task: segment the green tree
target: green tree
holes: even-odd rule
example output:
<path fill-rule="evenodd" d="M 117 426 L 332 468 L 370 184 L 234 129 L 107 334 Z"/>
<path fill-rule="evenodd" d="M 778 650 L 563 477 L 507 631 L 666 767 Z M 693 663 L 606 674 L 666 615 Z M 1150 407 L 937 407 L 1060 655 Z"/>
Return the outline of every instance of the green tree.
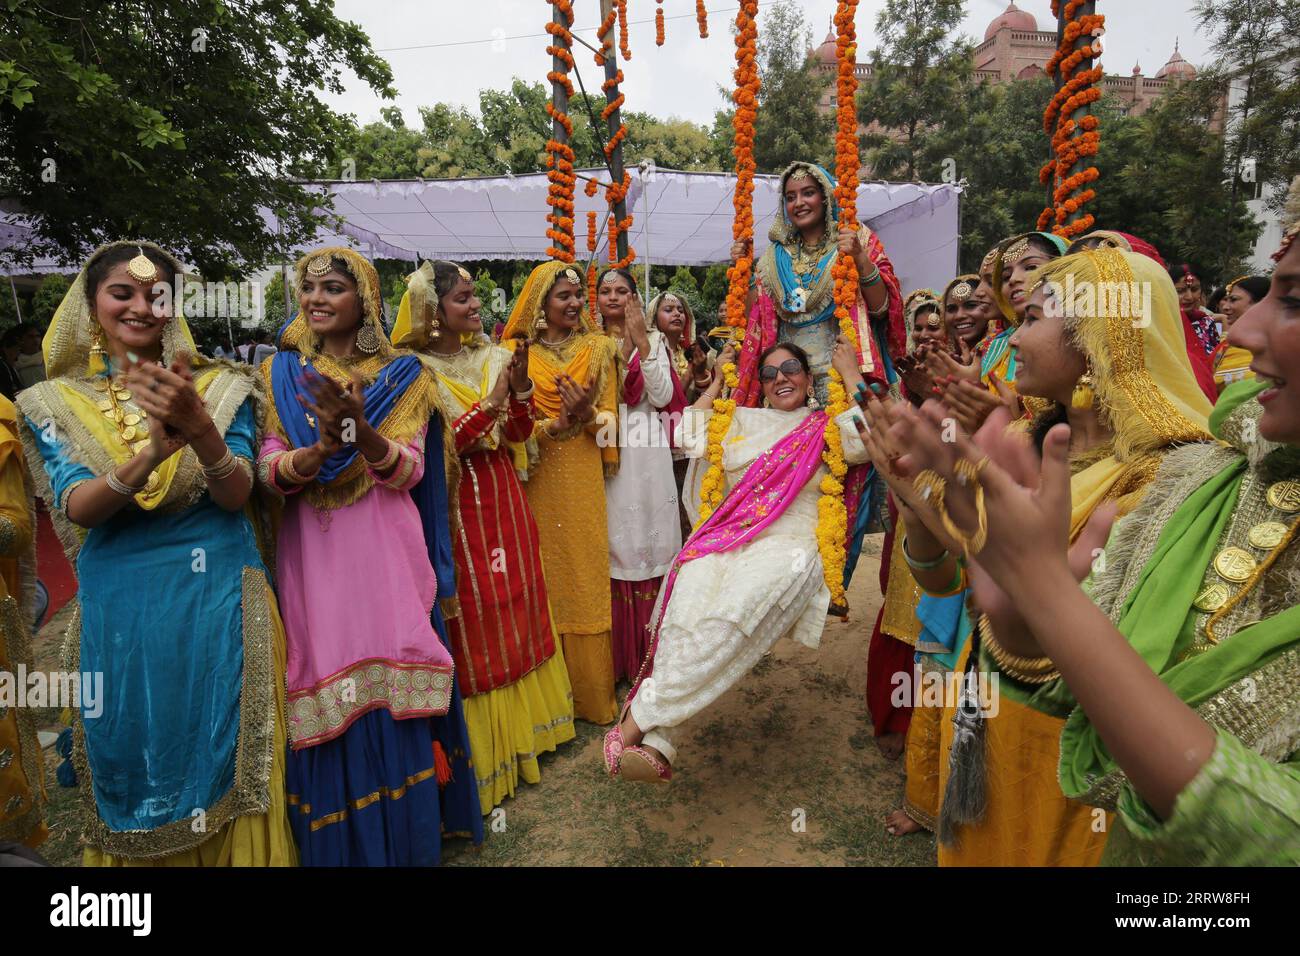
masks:
<path fill-rule="evenodd" d="M 1048 154 L 1049 142 L 1042 129 L 1042 112 L 1052 96 L 1052 83 L 1044 77 L 998 85 L 975 84 L 965 88 L 963 100 L 955 106 L 962 120 L 930 132 L 917 156 L 917 176 L 924 181 L 967 181 L 962 200 L 960 267 L 964 273 L 977 269 L 985 252 L 1004 237 L 1032 228 L 1047 199 L 1045 189 L 1038 181 L 1038 171 Z"/>
<path fill-rule="evenodd" d="M 38 325 L 42 330 L 46 329 L 70 287 L 68 278 L 60 274 L 49 274 L 43 278 L 33 296 L 29 320 Z"/>
<path fill-rule="evenodd" d="M 391 72 L 359 27 L 335 17 L 331 3 L 254 0 L 237 5 L 215 0 L 120 0 L 110 5 L 88 5 L 77 0 L 46 0 L 41 4 L 10 1 L 0 27 L 0 192 L 36 217 L 34 254 L 53 254 L 74 260 L 99 241 L 146 234 L 197 266 L 208 278 L 223 278 L 283 257 L 316 233 L 320 196 L 296 178 L 321 168 L 347 130 L 346 120 L 327 106 L 320 94 L 341 92 L 345 68 L 381 96 L 392 97 Z M 278 217 L 280 229 L 267 228 L 265 209 Z"/>
<path fill-rule="evenodd" d="M 345 179 L 412 179 L 424 175 L 424 163 L 421 154 L 429 144 L 423 132 L 407 128 L 399 107 L 391 106 L 380 109 L 383 120 L 352 128 L 340 145 L 338 154 L 326 173 L 328 178 Z"/>
<path fill-rule="evenodd" d="M 831 78 L 818 70 L 816 60 L 808 55 L 813 36 L 798 5 L 790 0 L 780 0 L 766 12 L 758 31 L 757 56 L 760 86 L 754 133 L 754 158 L 759 172 L 779 172 L 796 159 L 828 165 L 833 161 L 833 117 L 816 108 Z M 734 138 L 728 128 L 728 141 Z"/>
<path fill-rule="evenodd" d="M 934 141 L 944 137 L 944 131 L 967 121 L 968 103 L 974 89 L 972 47 L 964 38 L 950 39 L 964 15 L 962 0 L 887 0 L 877 16 L 876 29 L 879 42 L 871 57 L 872 75 L 859 92 L 859 118 L 869 131 L 862 137 L 875 176 L 911 182 L 917 178 Z"/>
<path fill-rule="evenodd" d="M 263 297 L 264 318 L 262 327 L 277 331 L 287 320 L 285 301 L 285 284 L 284 273 L 282 269 L 278 269 L 266 285 Z"/>
<path fill-rule="evenodd" d="M 1218 56 L 1211 70 L 1204 71 L 1192 82 L 1209 87 L 1227 100 L 1225 140 L 1227 168 L 1233 179 L 1233 197 L 1242 192 L 1252 199 L 1258 184 L 1273 187 L 1274 208 L 1280 210 L 1289 181 L 1300 171 L 1300 31 L 1300 5 L 1294 0 L 1200 0 L 1194 9 L 1200 29 L 1209 34 Z"/>
<path fill-rule="evenodd" d="M 1212 87 L 1186 82 L 1171 90 L 1139 118 L 1101 113 L 1101 143 L 1096 163 L 1101 175 L 1096 187 L 1098 197 L 1093 208 L 1099 227 L 1131 232 L 1156 245 L 1167 260 L 1187 261 L 1211 268 L 1221 282 L 1240 273 L 1260 228 L 1246 207 L 1244 195 L 1234 196 L 1223 175 L 1227 160 L 1225 140 L 1211 129 L 1210 120 L 1218 108 L 1218 99 Z"/>

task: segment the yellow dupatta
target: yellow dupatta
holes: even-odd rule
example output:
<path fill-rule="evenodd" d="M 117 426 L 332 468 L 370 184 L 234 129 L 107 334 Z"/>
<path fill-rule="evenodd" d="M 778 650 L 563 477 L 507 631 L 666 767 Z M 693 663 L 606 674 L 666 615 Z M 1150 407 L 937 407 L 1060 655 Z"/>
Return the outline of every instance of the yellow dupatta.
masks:
<path fill-rule="evenodd" d="M 529 373 L 534 383 L 534 404 L 545 416 L 553 419 L 560 415 L 564 406 L 555 379 L 565 373 L 581 384 L 595 380 L 595 394 L 602 397 L 610 387 L 608 376 L 612 370 L 617 376 L 616 347 L 612 338 L 599 331 L 584 305 L 581 315 L 581 332 L 559 350 L 542 347 L 530 349 Z M 581 277 L 571 264 L 552 260 L 537 266 L 529 276 L 513 308 L 502 337 L 502 343 L 512 348 L 520 338 L 535 338 L 538 323 L 542 318 L 546 297 L 561 277 L 569 278 L 582 286 Z M 617 441 L 605 443 L 599 450 L 607 478 L 617 473 L 619 459 Z M 617 395 L 612 408 L 599 408 L 594 424 L 596 428 L 612 428 L 617 435 Z"/>
<path fill-rule="evenodd" d="M 131 458 L 147 439 L 145 430 L 129 441 L 105 415 L 100 403 L 105 401 L 108 369 L 102 356 L 91 348 L 96 322 L 88 297 L 87 269 L 84 265 L 59 305 L 43 340 L 43 352 L 48 378 L 23 392 L 17 403 L 24 417 L 42 428 L 52 428 L 73 458 L 99 476 Z M 94 251 L 86 265 L 102 254 L 123 246 L 132 249 L 147 247 L 166 257 L 175 271 L 173 315 L 163 328 L 161 364 L 169 364 L 183 352 L 190 356 L 196 388 L 219 431 L 223 436 L 243 402 L 251 395 L 261 400 L 254 375 L 229 363 L 209 360 L 199 354 L 181 311 L 183 265 L 153 242 L 111 242 Z M 149 487 L 135 496 L 135 503 L 143 510 L 179 511 L 197 501 L 207 490 L 200 463 L 192 448 L 188 446 L 159 465 Z M 38 451 L 28 442 L 28 464 L 38 490 L 60 518 Z M 85 530 L 55 522 L 69 554 L 75 554 Z"/>

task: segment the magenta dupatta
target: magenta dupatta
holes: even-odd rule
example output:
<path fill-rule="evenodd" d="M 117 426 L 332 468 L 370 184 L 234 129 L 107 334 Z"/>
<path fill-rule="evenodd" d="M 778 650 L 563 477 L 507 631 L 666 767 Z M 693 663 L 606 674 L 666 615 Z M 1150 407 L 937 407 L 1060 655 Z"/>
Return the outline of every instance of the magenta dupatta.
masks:
<path fill-rule="evenodd" d="M 661 625 L 679 571 L 685 563 L 707 555 L 727 552 L 751 541 L 759 535 L 787 510 L 819 466 L 823 451 L 827 413 L 819 411 L 808 415 L 805 420 L 752 463 L 716 511 L 690 535 L 667 576 L 660 595 L 658 611 L 646 657 L 627 699 L 632 699 L 646 677 L 651 674 Z"/>

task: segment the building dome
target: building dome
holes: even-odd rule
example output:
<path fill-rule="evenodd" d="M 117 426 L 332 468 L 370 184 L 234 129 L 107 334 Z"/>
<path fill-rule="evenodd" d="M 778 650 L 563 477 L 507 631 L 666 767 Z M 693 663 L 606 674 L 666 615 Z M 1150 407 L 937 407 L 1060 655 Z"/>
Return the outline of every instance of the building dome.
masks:
<path fill-rule="evenodd" d="M 1038 25 L 1036 19 L 1032 13 L 1019 9 L 1013 0 L 1006 10 L 991 22 L 985 33 L 985 41 L 992 39 L 995 35 L 1005 29 L 1023 32 L 1038 32 Z"/>
<path fill-rule="evenodd" d="M 835 65 L 837 57 L 836 33 L 832 22 L 832 26 L 826 38 L 820 46 L 815 49 L 814 54 L 820 62 L 830 65 Z"/>
<path fill-rule="evenodd" d="M 1156 79 L 1174 79 L 1194 77 L 1197 73 L 1196 68 L 1181 56 L 1176 41 L 1176 48 L 1169 61 L 1157 72 Z"/>

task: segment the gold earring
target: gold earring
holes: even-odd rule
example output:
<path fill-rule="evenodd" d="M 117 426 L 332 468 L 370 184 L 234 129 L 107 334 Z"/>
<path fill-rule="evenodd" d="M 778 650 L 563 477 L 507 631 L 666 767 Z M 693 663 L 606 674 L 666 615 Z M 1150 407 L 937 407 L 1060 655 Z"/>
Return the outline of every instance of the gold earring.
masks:
<path fill-rule="evenodd" d="M 89 352 L 91 357 L 103 360 L 106 353 L 103 342 L 103 330 L 97 319 L 92 318 L 93 325 L 91 331 L 91 343 Z"/>
<path fill-rule="evenodd" d="M 440 333 L 441 326 L 438 320 L 438 313 L 436 309 L 430 323 L 430 332 L 432 336 L 437 337 Z"/>
<path fill-rule="evenodd" d="M 358 350 L 367 355 L 373 355 L 380 350 L 380 341 L 377 333 L 372 325 L 363 321 L 362 327 L 358 332 L 356 339 L 356 346 Z"/>
<path fill-rule="evenodd" d="M 544 313 L 539 311 L 535 320 L 534 325 L 535 330 L 539 332 L 546 331 L 548 327 Z"/>
<path fill-rule="evenodd" d="M 1095 399 L 1094 383 L 1090 366 L 1087 372 L 1081 375 L 1074 388 L 1071 399 L 1071 408 L 1083 410 L 1093 407 Z"/>

